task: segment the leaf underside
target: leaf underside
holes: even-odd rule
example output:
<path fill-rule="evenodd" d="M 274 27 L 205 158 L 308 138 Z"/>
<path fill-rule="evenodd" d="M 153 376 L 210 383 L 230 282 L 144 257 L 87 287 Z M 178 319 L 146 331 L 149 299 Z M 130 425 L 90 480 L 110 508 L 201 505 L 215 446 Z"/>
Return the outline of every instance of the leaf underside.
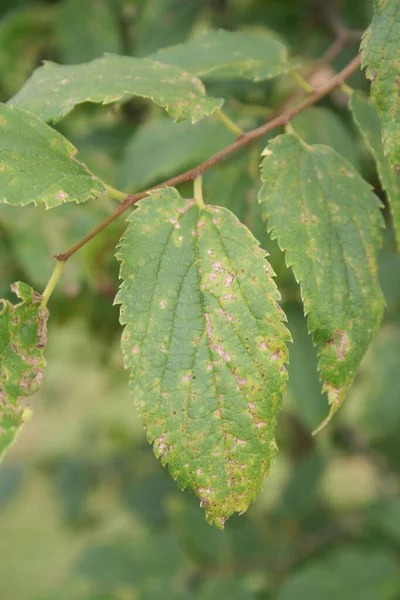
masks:
<path fill-rule="evenodd" d="M 80 65 L 60 65 L 46 61 L 43 66 L 37 69 L 18 93 L 10 100 L 11 104 L 34 113 L 42 120 L 55 122 L 63 118 L 79 103 L 92 102 L 107 104 L 135 96 L 150 98 L 157 104 L 165 108 L 175 121 L 188 120 L 194 122 L 212 113 L 223 105 L 223 100 L 205 96 L 201 81 L 176 66 L 162 64 L 149 58 L 137 58 L 106 54 L 105 56 Z"/>
<path fill-rule="evenodd" d="M 323 388 L 327 392 L 331 408 L 327 422 L 342 403 L 373 335 L 381 320 L 383 311 L 383 297 L 377 278 L 377 252 L 380 244 L 383 221 L 378 198 L 372 193 L 370 187 L 355 171 L 352 165 L 330 148 L 321 145 L 307 146 L 296 135 L 286 134 L 274 139 L 265 150 L 261 176 L 264 184 L 259 193 L 259 200 L 262 204 L 263 218 L 268 220 L 268 229 L 286 253 L 286 261 L 300 283 L 305 312 L 308 316 L 309 330 L 313 332 L 314 343 L 319 345 L 319 366 Z"/>
<path fill-rule="evenodd" d="M 174 188 L 168 188 L 154 193 L 140 203 L 129 219 L 129 225 L 122 239 L 117 256 L 121 263 L 122 285 L 115 301 L 121 304 L 121 324 L 125 325 L 122 342 L 125 366 L 131 373 L 130 387 L 154 451 L 182 489 L 187 487 L 200 498 L 208 520 L 221 528 L 232 513 L 245 511 L 260 489 L 276 449 L 274 431 L 286 378 L 287 352 L 285 342 L 290 337 L 282 322 L 284 315 L 278 305 L 279 293 L 271 277 L 271 269 L 255 239 L 229 210 L 182 198 Z"/>
<path fill-rule="evenodd" d="M 375 160 L 380 181 L 383 188 L 386 192 L 389 203 L 396 235 L 398 247 L 400 248 L 400 179 L 396 171 L 391 165 L 388 158 L 384 153 L 381 134 L 381 125 L 379 117 L 375 107 L 362 92 L 354 91 L 351 96 L 350 105 L 354 120 Z"/>
<path fill-rule="evenodd" d="M 86 167 L 75 158 L 77 150 L 67 139 L 32 114 L 0 103 L 0 202 L 22 206 L 32 202 L 36 204 L 42 201 L 48 209 L 70 201 L 82 202 L 106 193 L 100 181 L 88 171 Z"/>
<path fill-rule="evenodd" d="M 221 30 L 207 32 L 199 39 L 179 44 L 158 51 L 151 57 L 165 64 L 175 65 L 189 71 L 194 75 L 200 76 L 225 69 L 229 69 L 229 73 L 234 76 L 242 75 L 242 76 L 255 81 L 269 79 L 281 74 L 286 73 L 298 66 L 288 61 L 287 50 L 283 43 L 271 34 L 255 32 L 233 32 Z"/>
<path fill-rule="evenodd" d="M 374 16 L 371 24 L 365 34 L 361 45 L 362 51 L 362 66 L 366 68 L 366 75 L 371 81 L 371 95 L 375 101 L 382 123 L 382 133 L 385 152 L 389 157 L 391 164 L 400 172 L 400 42 L 400 4 L 398 0 L 376 0 Z"/>
<path fill-rule="evenodd" d="M 29 416 L 30 412 L 23 404 L 21 400 L 35 392 L 40 386 L 42 379 L 42 370 L 46 364 L 43 354 L 46 339 L 48 311 L 41 303 L 42 297 L 26 284 L 19 282 L 11 287 L 21 302 L 15 305 L 5 300 L 1 300 L 2 307 L 0 311 L 0 459 L 16 437 Z"/>

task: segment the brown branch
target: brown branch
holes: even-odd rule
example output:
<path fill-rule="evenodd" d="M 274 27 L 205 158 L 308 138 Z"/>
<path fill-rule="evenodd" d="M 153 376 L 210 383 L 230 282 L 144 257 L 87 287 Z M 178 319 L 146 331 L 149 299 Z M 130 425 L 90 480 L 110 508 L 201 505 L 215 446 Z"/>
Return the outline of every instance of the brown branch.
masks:
<path fill-rule="evenodd" d="M 94 230 L 63 254 L 56 255 L 56 259 L 60 261 L 66 261 L 81 248 L 131 206 L 143 198 L 151 191 L 168 186 L 174 186 L 183 182 L 192 180 L 204 173 L 207 169 L 223 160 L 231 154 L 274 129 L 285 125 L 298 114 L 314 104 L 344 83 L 346 79 L 360 67 L 361 59 L 359 54 L 341 71 L 336 75 L 325 85 L 317 90 L 296 106 L 284 112 L 263 125 L 238 137 L 233 143 L 217 153 L 196 167 L 187 171 L 149 189 L 132 195 L 128 195 L 115 212 L 111 215 Z"/>

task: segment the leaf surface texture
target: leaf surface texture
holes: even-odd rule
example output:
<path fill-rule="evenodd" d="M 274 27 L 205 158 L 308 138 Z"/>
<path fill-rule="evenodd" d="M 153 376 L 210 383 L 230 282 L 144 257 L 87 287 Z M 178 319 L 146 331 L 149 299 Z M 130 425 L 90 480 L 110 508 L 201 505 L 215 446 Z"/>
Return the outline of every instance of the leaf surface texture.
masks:
<path fill-rule="evenodd" d="M 41 305 L 42 297 L 26 284 L 20 282 L 13 285 L 12 289 L 21 301 L 16 306 L 5 300 L 0 300 L 0 458 L 14 440 L 29 416 L 30 411 L 20 401 L 35 392 L 39 388 L 42 378 L 42 370 L 46 364 L 43 353 L 46 341 L 48 310 Z"/>
<path fill-rule="evenodd" d="M 293 69 L 296 65 L 288 61 L 288 54 L 286 46 L 272 34 L 255 32 L 233 32 L 222 30 L 208 31 L 199 39 L 162 49 L 152 55 L 154 59 L 164 63 L 178 66 L 189 71 L 193 74 L 199 76 L 226 69 L 235 76 L 241 75 L 255 81 L 269 79 Z"/>
<path fill-rule="evenodd" d="M 309 330 L 313 332 L 314 343 L 319 344 L 319 367 L 324 390 L 328 393 L 331 416 L 342 403 L 373 335 L 380 323 L 383 311 L 383 296 L 377 279 L 377 252 L 381 242 L 381 228 L 383 224 L 379 201 L 368 185 L 347 161 L 330 148 L 320 145 L 308 146 L 295 135 L 285 134 L 272 140 L 265 150 L 261 176 L 264 183 L 259 195 L 263 210 L 263 218 L 268 220 L 268 229 L 286 253 L 286 260 L 300 284 L 305 313 L 308 317 Z"/>
<path fill-rule="evenodd" d="M 274 433 L 276 420 L 286 379 L 287 341 L 290 336 L 283 324 L 284 315 L 277 303 L 279 294 L 271 277 L 272 271 L 255 239 L 229 210 L 182 198 L 175 189 L 170 188 L 150 194 L 130 216 L 128 228 L 122 239 L 118 254 L 123 282 L 115 302 L 122 304 L 120 320 L 125 327 L 122 342 L 125 365 L 131 372 L 131 391 L 155 452 L 182 489 L 187 487 L 200 498 L 209 521 L 223 527 L 225 520 L 235 512 L 245 511 L 260 489 L 276 448 Z"/>
<path fill-rule="evenodd" d="M 36 204 L 40 202 L 51 208 L 70 201 L 82 202 L 105 193 L 102 183 L 88 171 L 86 167 L 75 158 L 77 150 L 67 139 L 30 113 L 0 103 L 0 202 L 22 206 L 32 202 Z"/>
<path fill-rule="evenodd" d="M 376 0 L 374 16 L 371 24 L 364 36 L 362 43 L 362 64 L 366 69 L 366 75 L 371 81 L 371 95 L 375 101 L 382 123 L 382 131 L 385 153 L 389 155 L 390 162 L 400 172 L 400 42 L 400 4 L 398 0 Z"/>
<path fill-rule="evenodd" d="M 223 104 L 223 100 L 206 96 L 201 82 L 191 74 L 175 66 L 162 64 L 149 58 L 136 58 L 109 54 L 90 62 L 77 65 L 60 65 L 47 61 L 42 67 L 38 68 L 10 103 L 35 114 L 42 120 L 55 122 L 63 118 L 79 103 L 92 102 L 107 104 L 135 96 L 150 98 L 157 104 L 165 108 L 175 121 L 188 120 L 194 122 L 212 113 Z"/>
<path fill-rule="evenodd" d="M 381 134 L 381 123 L 376 108 L 366 97 L 362 92 L 354 91 L 351 97 L 350 106 L 354 120 L 358 127 L 364 139 L 376 162 L 378 174 L 382 186 L 386 192 L 392 215 L 398 245 L 400 248 L 400 179 L 394 168 L 391 165 L 388 158 L 384 153 Z"/>

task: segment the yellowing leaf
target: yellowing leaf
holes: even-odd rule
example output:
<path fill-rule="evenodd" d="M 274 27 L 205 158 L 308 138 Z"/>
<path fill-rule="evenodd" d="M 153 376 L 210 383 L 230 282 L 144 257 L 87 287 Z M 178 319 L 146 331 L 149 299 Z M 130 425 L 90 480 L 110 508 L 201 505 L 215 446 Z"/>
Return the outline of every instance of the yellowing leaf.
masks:
<path fill-rule="evenodd" d="M 41 384 L 42 376 L 42 370 L 46 363 L 43 355 L 46 339 L 48 311 L 41 303 L 43 298 L 26 284 L 19 282 L 12 286 L 13 291 L 22 301 L 13 306 L 9 301 L 1 300 L 2 306 L 0 313 L 0 458 L 14 440 L 30 413 L 21 400 L 35 392 Z"/>
<path fill-rule="evenodd" d="M 31 203 L 43 202 L 48 209 L 70 201 L 82 202 L 106 193 L 100 181 L 87 170 L 85 166 L 74 157 L 77 152 L 76 148 L 61 135 L 32 114 L 0 103 L 0 202 L 22 206 Z"/>
<path fill-rule="evenodd" d="M 321 145 L 307 146 L 296 135 L 286 134 L 273 139 L 268 145 L 262 165 L 262 179 L 264 183 L 259 195 L 263 210 L 263 218 L 268 220 L 268 229 L 286 253 L 286 260 L 300 283 L 305 312 L 308 316 L 308 325 L 316 344 L 320 344 L 319 361 L 323 390 L 327 392 L 331 408 L 328 420 L 342 404 L 371 339 L 381 320 L 383 312 L 383 297 L 377 278 L 377 252 L 381 242 L 382 215 L 379 209 L 380 203 L 367 184 L 347 161 L 330 148 Z"/>
<path fill-rule="evenodd" d="M 255 81 L 269 79 L 281 74 L 288 72 L 297 65 L 289 62 L 287 48 L 273 34 L 256 32 L 233 32 L 221 30 L 207 32 L 199 39 L 172 46 L 158 51 L 152 55 L 154 59 L 166 64 L 175 65 L 187 70 L 193 74 L 199 76 L 226 69 L 235 76 L 240 75 Z"/>
<path fill-rule="evenodd" d="M 131 373 L 130 385 L 134 400 L 156 454 L 169 469 L 181 488 L 187 487 L 200 498 L 208 520 L 220 527 L 235 512 L 244 512 L 257 495 L 276 450 L 274 431 L 286 380 L 287 342 L 289 335 L 282 322 L 284 315 L 277 303 L 279 294 L 271 277 L 272 271 L 255 239 L 229 210 L 182 198 L 175 189 L 169 188 L 153 193 L 140 203 L 129 219 L 130 223 L 118 251 L 123 282 L 115 302 L 122 304 L 120 320 L 125 327 L 122 342 L 125 366 Z"/>
<path fill-rule="evenodd" d="M 363 51 L 362 58 L 363 67 L 366 67 L 366 75 L 372 81 L 371 94 L 376 104 L 382 123 L 382 133 L 385 152 L 389 157 L 391 164 L 400 172 L 400 38 L 400 2 L 396 0 L 375 0 L 375 10 L 373 20 L 365 34 L 361 46 Z"/>
<path fill-rule="evenodd" d="M 157 104 L 165 108 L 170 115 L 177 121 L 188 119 L 194 122 L 212 113 L 223 105 L 223 100 L 206 96 L 200 81 L 191 74 L 177 67 L 160 63 L 149 58 L 135 58 L 109 54 L 90 62 L 77 65 L 60 65 L 48 62 L 36 70 L 17 95 L 10 100 L 11 104 L 34 113 L 42 120 L 55 122 L 63 118 L 78 104 L 86 102 L 94 102 L 106 104 L 112 103 L 124 98 L 135 96 L 150 98 Z"/>

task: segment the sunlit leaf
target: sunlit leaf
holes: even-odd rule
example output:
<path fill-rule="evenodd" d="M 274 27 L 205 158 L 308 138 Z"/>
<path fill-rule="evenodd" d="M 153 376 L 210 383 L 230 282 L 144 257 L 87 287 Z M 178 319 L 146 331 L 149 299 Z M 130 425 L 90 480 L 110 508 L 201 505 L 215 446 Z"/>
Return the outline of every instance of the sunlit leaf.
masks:
<path fill-rule="evenodd" d="M 375 13 L 371 24 L 364 36 L 362 43 L 362 57 L 363 67 L 366 67 L 366 75 L 372 81 L 371 94 L 375 101 L 382 123 L 382 134 L 385 153 L 388 154 L 390 162 L 400 173 L 400 84 L 399 80 L 400 64 L 400 3 L 396 0 L 375 0 Z"/>
<path fill-rule="evenodd" d="M 390 207 L 397 239 L 398 246 L 400 247 L 400 178 L 384 153 L 381 135 L 381 124 L 376 109 L 371 102 L 370 103 L 362 92 L 354 91 L 351 97 L 350 104 L 354 119 L 370 150 L 376 162 L 378 173 L 382 186 L 386 192 Z"/>
<path fill-rule="evenodd" d="M 262 179 L 265 183 L 258 196 L 263 208 L 263 217 L 268 220 L 268 229 L 286 253 L 287 264 L 292 267 L 295 277 L 300 283 L 305 312 L 308 316 L 309 330 L 313 332 L 314 343 L 319 345 L 319 367 L 323 384 L 331 406 L 328 420 L 342 403 L 373 335 L 380 323 L 383 311 L 383 297 L 377 278 L 377 252 L 381 242 L 382 215 L 379 209 L 380 203 L 369 187 L 349 163 L 331 149 L 322 145 L 308 146 L 295 135 L 285 134 L 274 139 L 265 150 L 262 166 Z"/>
<path fill-rule="evenodd" d="M 127 99 L 133 96 L 138 96 L 152 99 L 158 105 L 164 107 L 174 120 L 179 121 L 187 119 L 194 122 L 209 115 L 222 105 L 223 100 L 206 96 L 200 81 L 189 73 L 177 67 L 163 64 L 149 58 L 136 58 L 109 54 L 88 63 L 66 66 L 48 62 L 34 72 L 32 76 L 14 98 L 10 99 L 11 104 L 32 112 L 42 120 L 55 122 L 63 118 L 78 104 L 85 102 L 94 102 L 106 104 L 113 103 L 122 98 Z"/>
<path fill-rule="evenodd" d="M 21 299 L 20 303 L 14 305 L 7 301 L 1 299 L 2 307 L 0 311 L 0 458 L 15 439 L 21 428 L 29 417 L 30 412 L 21 400 L 35 392 L 39 388 L 42 378 L 42 370 L 46 364 L 43 354 L 46 341 L 48 311 L 41 303 L 43 298 L 26 284 L 19 282 L 12 286 L 14 293 Z"/>
<path fill-rule="evenodd" d="M 160 50 L 151 56 L 156 60 L 166 64 L 175 65 L 187 70 L 198 76 L 205 75 L 219 70 L 228 68 L 230 73 L 236 76 L 241 75 L 249 79 L 256 81 L 272 78 L 283 73 L 287 73 L 297 65 L 289 62 L 287 50 L 283 43 L 278 40 L 276 36 L 266 32 L 233 32 L 221 30 L 206 32 L 201 38 Z"/>
<path fill-rule="evenodd" d="M 188 487 L 201 501 L 209 521 L 222 527 L 227 518 L 235 512 L 245 511 L 260 489 L 276 449 L 274 431 L 286 377 L 287 352 L 285 342 L 290 337 L 282 322 L 284 315 L 277 303 L 279 294 L 271 277 L 271 269 L 256 241 L 249 232 L 228 210 L 181 198 L 175 189 L 170 188 L 153 193 L 150 198 L 142 201 L 132 215 L 118 253 L 123 284 L 115 302 L 122 304 L 120 321 L 125 327 L 122 339 L 125 367 L 131 371 L 131 391 L 155 452 L 182 488 Z"/>
<path fill-rule="evenodd" d="M 36 203 L 43 202 L 48 209 L 70 201 L 82 202 L 106 193 L 100 181 L 87 170 L 75 157 L 78 150 L 63 137 L 32 114 L 0 103 L 0 202 L 22 206 L 31 202 Z"/>

